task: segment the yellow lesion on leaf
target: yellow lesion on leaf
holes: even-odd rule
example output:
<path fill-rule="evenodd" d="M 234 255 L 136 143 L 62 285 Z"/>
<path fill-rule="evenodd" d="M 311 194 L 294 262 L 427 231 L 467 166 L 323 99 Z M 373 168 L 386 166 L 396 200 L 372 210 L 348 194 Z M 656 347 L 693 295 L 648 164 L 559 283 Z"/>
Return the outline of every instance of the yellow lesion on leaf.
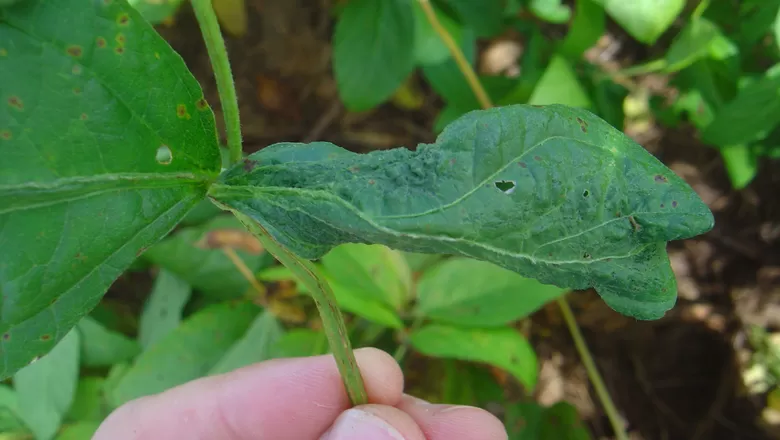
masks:
<path fill-rule="evenodd" d="M 177 117 L 181 119 L 190 119 L 191 117 L 189 113 L 185 104 L 178 104 L 176 109 Z"/>
<path fill-rule="evenodd" d="M 24 105 L 22 99 L 17 96 L 12 96 L 8 98 L 8 105 L 15 108 L 20 111 L 24 110 Z"/>
<path fill-rule="evenodd" d="M 98 38 L 97 36 L 96 43 L 98 48 L 105 48 L 107 44 L 107 42 L 105 38 L 101 36 L 99 36 Z"/>
<path fill-rule="evenodd" d="M 121 26 L 125 26 L 129 24 L 130 19 L 128 14 L 126 13 L 122 13 L 117 16 L 116 23 Z"/>
<path fill-rule="evenodd" d="M 207 110 L 208 108 L 208 104 L 205 98 L 201 98 L 197 101 L 196 102 L 196 108 L 201 111 Z"/>

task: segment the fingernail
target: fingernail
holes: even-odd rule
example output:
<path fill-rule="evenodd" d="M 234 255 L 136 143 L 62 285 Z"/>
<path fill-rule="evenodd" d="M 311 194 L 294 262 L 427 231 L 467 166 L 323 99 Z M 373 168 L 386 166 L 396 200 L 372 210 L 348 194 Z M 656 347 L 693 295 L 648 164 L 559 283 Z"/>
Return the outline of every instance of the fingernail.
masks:
<path fill-rule="evenodd" d="M 330 429 L 322 436 L 320 440 L 404 440 L 403 436 L 393 427 L 381 418 L 362 410 L 353 408 L 342 413 Z"/>
<path fill-rule="evenodd" d="M 429 413 L 433 413 L 437 414 L 457 410 L 464 408 L 470 408 L 467 406 L 458 405 L 440 404 L 434 404 L 427 401 L 408 394 L 404 394 L 404 398 L 409 400 L 413 405 Z"/>

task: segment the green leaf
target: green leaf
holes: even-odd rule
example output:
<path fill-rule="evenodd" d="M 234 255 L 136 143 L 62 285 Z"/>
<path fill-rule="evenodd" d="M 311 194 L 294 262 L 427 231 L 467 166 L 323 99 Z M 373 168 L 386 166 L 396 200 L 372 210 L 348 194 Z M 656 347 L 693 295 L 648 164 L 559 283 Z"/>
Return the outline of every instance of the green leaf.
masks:
<path fill-rule="evenodd" d="M 738 190 L 745 188 L 754 178 L 758 171 L 758 165 L 756 156 L 751 149 L 744 145 L 731 145 L 722 147 L 721 146 L 720 151 L 724 161 L 727 172 L 733 187 Z"/>
<path fill-rule="evenodd" d="M 0 433 L 19 433 L 21 435 L 29 431 L 22 420 L 19 412 L 18 397 L 16 391 L 6 385 L 0 384 Z"/>
<path fill-rule="evenodd" d="M 106 378 L 87 376 L 80 379 L 78 383 L 73 403 L 65 418 L 67 421 L 86 421 L 101 422 L 107 415 L 107 406 L 103 394 L 104 387 L 106 383 Z"/>
<path fill-rule="evenodd" d="M 32 431 L 38 440 L 47 440 L 53 438 L 73 402 L 79 374 L 79 333 L 75 330 L 71 330 L 50 352 L 31 364 L 17 372 L 14 376 L 13 380 L 18 399 L 19 416 Z"/>
<path fill-rule="evenodd" d="M 491 402 L 500 402 L 504 400 L 504 391 L 501 385 L 497 383 L 495 377 L 485 368 L 479 365 L 448 359 L 444 361 L 445 372 L 442 397 L 442 401 L 454 405 L 469 405 L 482 407 Z"/>
<path fill-rule="evenodd" d="M 219 230 L 233 230 L 246 233 L 245 229 L 238 220 L 231 215 L 221 215 L 202 225 L 180 229 L 176 234 L 169 237 L 149 249 L 144 256 L 149 260 L 165 269 L 204 294 L 214 299 L 233 299 L 242 297 L 250 288 L 249 283 L 232 262 L 220 249 L 207 249 L 200 245 L 207 237 L 209 233 Z M 250 253 L 242 249 L 234 249 L 250 270 L 256 271 L 272 262 L 272 258 L 264 252 L 259 254 Z"/>
<path fill-rule="evenodd" d="M 571 8 L 568 6 L 562 3 L 562 0 L 530 0 L 530 4 L 529 6 L 533 14 L 545 21 L 556 24 L 563 24 L 570 20 L 571 16 Z"/>
<path fill-rule="evenodd" d="M 426 80 L 437 94 L 441 96 L 447 103 L 461 109 L 469 110 L 479 108 L 479 104 L 454 59 L 450 58 L 440 63 L 421 66 L 421 70 Z M 476 55 L 476 38 L 472 30 L 464 27 L 461 41 L 459 46 L 469 64 L 473 66 Z"/>
<path fill-rule="evenodd" d="M 181 322 L 183 310 L 191 295 L 190 285 L 166 269 L 161 269 L 156 279 L 150 295 L 145 304 L 140 319 L 138 333 L 138 339 L 141 347 L 146 348 L 153 344 L 174 330 Z"/>
<path fill-rule="evenodd" d="M 355 287 L 351 287 L 345 286 L 327 277 L 337 301 L 339 308 L 378 324 L 395 329 L 403 329 L 403 323 L 397 313 L 389 306 L 385 304 L 378 299 L 368 297 L 365 292 Z"/>
<path fill-rule="evenodd" d="M 271 350 L 274 345 L 284 333 L 282 326 L 272 313 L 265 311 L 258 315 L 243 337 L 236 342 L 210 371 L 209 375 L 226 373 L 242 367 L 270 359 Z"/>
<path fill-rule="evenodd" d="M 0 184 L 0 246 L 3 250 L 3 263 L 0 267 L 0 290 L 4 296 L 0 335 L 0 379 L 7 377 L 34 358 L 48 351 L 96 304 L 110 285 L 144 250 L 169 232 L 188 211 L 203 198 L 207 187 L 221 169 L 213 113 L 204 100 L 201 88 L 182 60 L 142 17 L 124 1 L 28 0 L 0 10 Z M 169 150 L 173 158 L 168 164 L 155 161 L 158 149 Z"/>
<path fill-rule="evenodd" d="M 84 317 L 77 326 L 79 332 L 81 336 L 81 362 L 84 366 L 91 367 L 101 367 L 108 366 L 133 359 L 140 351 L 140 347 L 137 342 L 119 333 L 108 330 L 95 320 L 89 317 Z"/>
<path fill-rule="evenodd" d="M 629 34 L 638 41 L 647 44 L 653 44 L 673 23 L 685 6 L 685 0 L 635 0 L 631 1 L 619 0 L 593 0 L 602 5 L 609 15 Z"/>
<path fill-rule="evenodd" d="M 416 313 L 436 321 L 463 326 L 486 327 L 501 326 L 530 315 L 548 302 L 564 294 L 567 290 L 553 286 L 542 284 L 535 280 L 523 277 L 514 272 L 499 267 L 491 263 L 464 258 L 452 258 L 434 267 L 423 274 L 417 286 L 418 299 Z"/>
<path fill-rule="evenodd" d="M 780 123 L 780 72 L 770 71 L 764 77 L 747 85 L 738 92 L 736 97 L 718 110 L 713 121 L 701 134 L 703 141 L 718 146 L 725 146 L 747 144 L 763 138 L 776 126 Z"/>
<path fill-rule="evenodd" d="M 587 93 L 582 86 L 568 61 L 563 57 L 556 55 L 551 60 L 547 68 L 542 76 L 537 83 L 531 96 L 527 104 L 536 105 L 561 104 L 576 107 L 588 108 L 592 105 Z"/>
<path fill-rule="evenodd" d="M 505 0 L 443 0 L 444 3 L 454 10 L 461 22 L 476 30 L 476 36 L 482 38 L 495 36 L 503 30 Z"/>
<path fill-rule="evenodd" d="M 230 302 L 212 305 L 197 312 L 184 321 L 178 328 L 164 337 L 144 351 L 108 392 L 108 401 L 115 407 L 136 398 L 161 392 L 173 387 L 204 376 L 223 358 L 233 344 L 241 338 L 257 315 L 259 308 L 248 302 Z"/>
<path fill-rule="evenodd" d="M 578 59 L 588 49 L 594 46 L 603 35 L 606 29 L 606 17 L 604 9 L 598 4 L 592 0 L 576 0 L 575 14 L 566 37 L 560 44 L 559 49 L 559 53 L 564 56 L 571 59 Z"/>
<path fill-rule="evenodd" d="M 284 334 L 276 343 L 272 350 L 272 358 L 309 357 L 324 354 L 328 352 L 327 340 L 324 333 L 308 329 L 293 329 Z"/>
<path fill-rule="evenodd" d="M 411 345 L 418 351 L 426 355 L 444 358 L 457 359 L 485 363 L 504 369 L 522 384 L 530 394 L 536 386 L 538 374 L 538 368 L 536 355 L 528 341 L 518 332 L 511 328 L 479 329 L 471 329 L 435 324 L 430 324 L 410 334 Z"/>
<path fill-rule="evenodd" d="M 541 282 L 574 289 L 594 287 L 611 307 L 622 313 L 644 319 L 657 319 L 676 302 L 676 283 L 665 251 L 666 242 L 695 236 L 711 229 L 714 221 L 709 209 L 686 183 L 635 142 L 588 111 L 557 105 L 542 107 L 520 105 L 471 112 L 450 125 L 434 144 L 420 145 L 415 152 L 402 148 L 357 155 L 327 142 L 274 144 L 251 155 L 247 162 L 227 171 L 211 191 L 212 198 L 262 224 L 277 240 L 305 259 L 319 259 L 337 245 L 350 242 L 377 243 L 402 251 L 460 255 L 489 261 Z M 515 186 L 503 191 L 500 186 L 509 182 Z"/>
<path fill-rule="evenodd" d="M 510 440 L 589 440 L 593 438 L 578 416 L 576 408 L 567 402 L 556 403 L 549 407 L 544 407 L 532 402 L 522 402 L 508 406 L 505 418 L 505 424 Z"/>
<path fill-rule="evenodd" d="M 149 22 L 156 25 L 172 18 L 176 14 L 180 7 L 183 0 L 128 0 L 128 3 L 133 7 Z"/>
<path fill-rule="evenodd" d="M 415 0 L 412 4 L 415 20 L 415 29 L 414 33 L 415 39 L 414 47 L 415 63 L 419 65 L 424 65 L 441 63 L 452 57 L 449 50 L 440 36 L 433 28 L 426 16 L 419 2 Z M 460 45 L 463 40 L 463 27 L 457 22 L 442 12 L 434 5 L 432 5 L 438 19 L 441 24 L 447 31 L 456 43 Z"/>
<path fill-rule="evenodd" d="M 413 71 L 415 55 L 415 20 L 409 0 L 350 0 L 343 9 L 336 25 L 333 40 L 333 67 L 340 97 L 349 111 L 363 111 L 368 110 L 386 101 Z"/>
<path fill-rule="evenodd" d="M 84 421 L 64 427 L 62 431 L 57 435 L 56 440 L 91 440 L 98 429 L 100 425 L 100 421 Z"/>
<path fill-rule="evenodd" d="M 411 271 L 402 253 L 380 245 L 350 244 L 344 244 L 336 247 L 321 258 L 325 274 L 336 283 L 353 290 L 367 300 L 377 300 L 395 310 L 400 310 L 409 299 L 412 282 L 412 276 Z"/>

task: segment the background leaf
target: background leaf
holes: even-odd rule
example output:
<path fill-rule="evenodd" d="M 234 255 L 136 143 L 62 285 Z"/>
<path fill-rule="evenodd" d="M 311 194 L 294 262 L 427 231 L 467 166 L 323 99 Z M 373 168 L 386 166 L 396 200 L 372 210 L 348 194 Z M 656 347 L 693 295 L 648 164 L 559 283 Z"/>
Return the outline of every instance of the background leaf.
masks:
<path fill-rule="evenodd" d="M 183 0 L 128 0 L 128 3 L 132 6 L 148 21 L 152 24 L 159 24 L 172 19 L 180 8 Z"/>
<path fill-rule="evenodd" d="M 208 374 L 220 374 L 229 372 L 239 368 L 270 359 L 271 349 L 284 333 L 282 326 L 272 313 L 265 311 L 256 317 L 252 324 L 243 336 L 231 346 L 227 352 L 211 370 Z"/>
<path fill-rule="evenodd" d="M 411 334 L 410 339 L 412 346 L 421 353 L 429 356 L 465 360 L 490 364 L 502 368 L 514 376 L 530 393 L 535 388 L 538 376 L 538 368 L 536 355 L 533 349 L 526 339 L 514 329 L 510 328 L 480 329 L 471 329 L 435 324 L 430 324 Z"/>
<path fill-rule="evenodd" d="M 140 319 L 138 331 L 138 339 L 141 346 L 145 349 L 175 329 L 181 322 L 183 310 L 191 295 L 190 285 L 167 270 L 163 269 L 158 274 L 150 295 L 146 301 Z"/>
<path fill-rule="evenodd" d="M 569 30 L 565 38 L 560 42 L 559 51 L 560 54 L 570 59 L 578 59 L 586 50 L 595 45 L 605 32 L 606 26 L 606 15 L 604 9 L 597 3 L 592 0 L 576 0 L 574 14 Z"/>
<path fill-rule="evenodd" d="M 414 34 L 415 40 L 414 46 L 415 60 L 416 64 L 422 65 L 442 63 L 451 57 L 449 50 L 442 39 L 433 28 L 418 1 L 411 2 L 414 13 L 415 23 L 415 30 Z M 463 29 L 461 25 L 447 15 L 443 13 L 434 5 L 432 5 L 439 21 L 456 43 L 460 45 L 463 39 Z"/>
<path fill-rule="evenodd" d="M 137 342 L 121 334 L 109 330 L 93 319 L 89 317 L 84 317 L 77 326 L 80 335 L 81 347 L 81 362 L 84 366 L 93 367 L 111 366 L 113 364 L 133 359 L 140 351 L 140 347 Z"/>
<path fill-rule="evenodd" d="M 195 313 L 186 320 L 175 330 L 144 351 L 108 392 L 108 398 L 111 405 L 115 407 L 139 397 L 164 391 L 170 388 L 206 375 L 229 350 L 232 345 L 243 336 L 258 312 L 258 308 L 249 302 L 229 302 L 209 306 Z"/>
<path fill-rule="evenodd" d="M 516 273 L 487 262 L 463 258 L 452 258 L 430 269 L 422 275 L 417 287 L 417 302 L 416 313 L 431 319 L 445 323 L 464 326 L 486 327 L 501 326 L 529 315 L 548 302 L 565 293 L 566 289 L 542 284 L 535 280 L 522 277 Z"/>
<path fill-rule="evenodd" d="M 685 6 L 685 0 L 635 0 L 631 1 L 619 0 L 592 0 L 601 3 L 609 15 L 625 30 L 638 41 L 647 44 L 653 44 L 669 28 Z"/>
<path fill-rule="evenodd" d="M 7 385 L 0 384 L 0 433 L 18 433 L 21 435 L 27 434 L 28 429 L 22 420 L 19 412 L 18 397 L 16 391 Z"/>
<path fill-rule="evenodd" d="M 465 23 L 476 32 L 476 36 L 481 38 L 494 36 L 502 31 L 504 16 L 505 0 L 482 0 L 478 1 L 468 0 L 443 0 L 443 4 L 449 6 L 457 15 L 461 22 Z"/>
<path fill-rule="evenodd" d="M 337 22 L 333 39 L 333 62 L 335 76 L 340 96 L 346 107 L 352 111 L 364 111 L 372 108 L 388 99 L 414 69 L 415 20 L 410 3 L 405 0 L 352 0 L 343 8 Z"/>
<path fill-rule="evenodd" d="M 203 199 L 207 184 L 219 173 L 220 163 L 213 114 L 203 98 L 202 90 L 181 59 L 141 16 L 125 2 L 101 2 L 28 0 L 0 10 L 0 38 L 4 51 L 0 64 L 0 163 L 0 245 L 4 257 L 0 272 L 0 289 L 4 296 L 0 335 L 4 335 L 0 350 L 0 379 L 5 378 L 37 356 L 50 350 L 96 304 L 109 286 L 143 251 L 171 230 L 190 208 Z M 173 154 L 171 163 L 158 163 L 155 156 L 160 148 Z M 153 77 L 154 88 L 137 87 Z"/>
<path fill-rule="evenodd" d="M 666 253 L 666 242 L 700 234 L 713 228 L 713 215 L 690 186 L 635 142 L 586 110 L 556 105 L 542 107 L 514 106 L 471 112 L 449 126 L 434 144 L 420 145 L 415 152 L 403 148 L 356 154 L 322 141 L 309 144 L 283 143 L 273 145 L 249 156 L 257 165 L 248 172 L 243 165 L 232 168 L 212 188 L 211 197 L 259 222 L 279 241 L 304 258 L 318 259 L 338 245 L 349 242 L 377 243 L 402 251 L 456 254 L 489 261 L 544 283 L 574 289 L 594 287 L 614 310 L 642 319 L 658 319 L 676 301 L 676 285 Z"/>
<path fill-rule="evenodd" d="M 102 377 L 90 376 L 84 376 L 79 380 L 73 402 L 65 418 L 68 421 L 84 421 L 101 422 L 108 414 L 108 408 L 103 393 L 106 379 Z"/>
<path fill-rule="evenodd" d="M 79 374 L 79 332 L 72 329 L 53 350 L 28 366 L 18 371 L 14 376 L 13 380 L 18 399 L 19 415 L 25 423 L 33 432 L 37 440 L 47 440 L 53 438 L 73 402 Z"/>
<path fill-rule="evenodd" d="M 222 250 L 205 248 L 201 243 L 207 240 L 209 234 L 216 231 L 227 230 L 246 233 L 245 228 L 231 215 L 221 215 L 202 225 L 181 229 L 176 233 L 150 248 L 144 256 L 150 261 L 169 271 L 202 293 L 214 299 L 233 299 L 242 297 L 250 288 L 249 283 Z M 257 254 L 241 249 L 234 249 L 250 270 L 257 271 L 273 262 L 273 257 L 264 252 Z"/>
<path fill-rule="evenodd" d="M 324 333 L 308 329 L 292 329 L 286 333 L 277 341 L 272 350 L 272 358 L 309 357 L 324 354 L 328 352 L 327 340 Z"/>
<path fill-rule="evenodd" d="M 567 402 L 558 402 L 549 407 L 543 407 L 538 404 L 529 402 L 523 402 L 508 406 L 505 424 L 510 440 L 589 440 L 593 438 L 578 416 L 576 408 Z"/>

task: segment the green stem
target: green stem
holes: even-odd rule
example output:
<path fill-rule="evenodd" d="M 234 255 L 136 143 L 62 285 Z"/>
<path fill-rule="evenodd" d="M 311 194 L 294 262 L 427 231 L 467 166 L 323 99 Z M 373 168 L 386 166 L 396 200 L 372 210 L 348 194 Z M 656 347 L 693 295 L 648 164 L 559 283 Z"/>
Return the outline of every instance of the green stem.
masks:
<path fill-rule="evenodd" d="M 612 425 L 617 440 L 628 440 L 624 426 L 591 356 L 574 317 L 564 297 L 560 297 L 556 300 L 561 309 L 578 351 L 596 392 Z M 483 108 L 491 108 L 492 104 L 470 64 L 466 63 L 463 53 L 444 27 L 439 23 L 428 0 L 417 0 L 426 12 L 426 16 L 434 29 L 439 35 L 447 46 L 474 94 L 478 99 Z"/>
<path fill-rule="evenodd" d="M 235 164 L 243 158 L 240 120 L 236 90 L 225 44 L 216 16 L 213 9 L 211 0 L 191 0 L 192 5 L 203 36 L 212 65 L 218 89 L 224 120 L 229 154 L 230 164 Z"/>
<path fill-rule="evenodd" d="M 409 329 L 405 332 L 402 340 L 400 344 L 396 350 L 393 356 L 397 363 L 401 364 L 408 350 L 410 343 L 409 336 L 420 328 L 424 320 L 423 316 L 417 316 L 413 321 Z"/>
<path fill-rule="evenodd" d="M 237 211 L 232 211 L 237 218 L 257 237 L 265 249 L 285 266 L 308 288 L 320 314 L 327 339 L 333 353 L 346 390 L 352 405 L 360 405 L 368 403 L 367 395 L 362 377 L 352 349 L 347 329 L 335 297 L 329 285 L 313 263 L 307 260 L 301 259 L 275 240 L 262 225 L 245 215 Z"/>
<path fill-rule="evenodd" d="M 598 370 L 578 326 L 570 307 L 566 301 L 565 297 L 559 297 L 557 301 L 563 315 L 564 319 L 571 334 L 576 348 L 586 369 L 587 373 L 596 393 L 604 408 L 605 413 L 609 419 L 615 433 L 616 440 L 628 440 L 624 425 Z"/>

